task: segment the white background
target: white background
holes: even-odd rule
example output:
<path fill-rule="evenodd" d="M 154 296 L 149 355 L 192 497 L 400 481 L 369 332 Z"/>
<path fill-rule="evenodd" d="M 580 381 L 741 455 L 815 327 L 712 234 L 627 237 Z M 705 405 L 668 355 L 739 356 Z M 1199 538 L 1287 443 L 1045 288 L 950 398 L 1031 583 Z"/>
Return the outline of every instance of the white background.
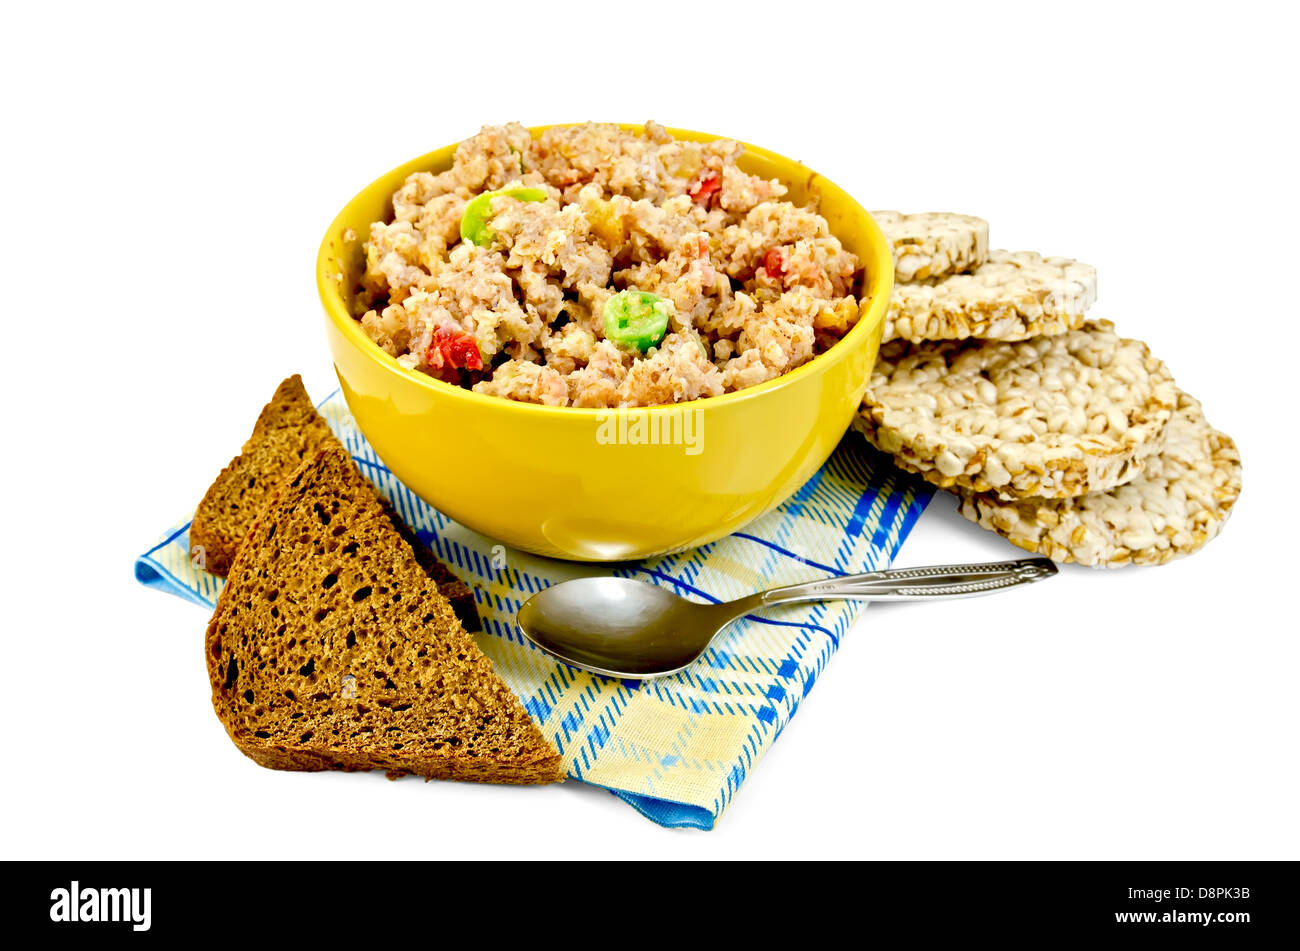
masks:
<path fill-rule="evenodd" d="M 5 413 L 3 850 L 6 857 L 420 857 L 479 856 L 1025 858 L 1298 858 L 1296 571 L 1297 242 L 1295 12 L 1284 4 L 960 5 L 746 4 L 730 13 L 700 1 L 647 5 L 377 3 L 131 8 L 27 4 L 6 10 L 3 43 L 3 264 L 7 299 L 2 374 Z M 131 560 L 193 504 L 242 441 L 277 381 L 298 370 L 317 399 L 335 387 L 312 278 L 317 242 L 338 207 L 380 172 L 489 123 L 649 118 L 753 141 L 808 162 L 871 207 L 972 212 L 991 220 L 993 246 L 1075 256 L 1100 269 L 1098 314 L 1148 342 L 1217 425 L 1236 437 L 1245 461 L 1245 492 L 1222 537 L 1197 556 L 1158 569 L 1078 570 L 1020 592 L 970 602 L 872 607 L 713 833 L 661 830 L 603 792 L 577 784 L 526 790 L 264 771 L 235 751 L 212 712 L 201 651 L 204 611 L 134 584 Z M 1015 549 L 958 518 L 943 499 L 922 519 L 899 564 L 1011 556 Z"/>

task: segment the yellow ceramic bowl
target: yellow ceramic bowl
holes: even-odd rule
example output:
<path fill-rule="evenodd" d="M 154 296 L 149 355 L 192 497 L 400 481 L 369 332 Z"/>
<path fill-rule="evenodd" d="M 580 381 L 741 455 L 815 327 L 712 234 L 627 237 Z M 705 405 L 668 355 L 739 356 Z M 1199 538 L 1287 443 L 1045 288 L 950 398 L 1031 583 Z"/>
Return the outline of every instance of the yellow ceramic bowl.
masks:
<path fill-rule="evenodd" d="M 593 561 L 633 559 L 694 547 L 727 535 L 781 503 L 822 465 L 846 431 L 863 394 L 877 353 L 893 280 L 890 246 L 866 211 L 839 187 L 792 160 L 748 144 L 738 164 L 747 172 L 784 181 L 795 204 L 816 196 L 832 231 L 863 262 L 862 312 L 858 324 L 830 350 L 782 377 L 745 390 L 673 406 L 611 410 L 546 407 L 477 394 L 404 368 L 367 338 L 348 306 L 363 266 L 363 244 L 372 222 L 392 217 L 390 197 L 415 170 L 440 171 L 450 167 L 455 146 L 451 144 L 386 173 L 354 197 L 332 222 L 319 250 L 317 277 L 331 351 L 344 396 L 359 426 L 385 464 L 419 496 L 458 522 L 512 546 L 552 557 Z M 677 138 L 705 142 L 720 136 L 670 128 Z"/>

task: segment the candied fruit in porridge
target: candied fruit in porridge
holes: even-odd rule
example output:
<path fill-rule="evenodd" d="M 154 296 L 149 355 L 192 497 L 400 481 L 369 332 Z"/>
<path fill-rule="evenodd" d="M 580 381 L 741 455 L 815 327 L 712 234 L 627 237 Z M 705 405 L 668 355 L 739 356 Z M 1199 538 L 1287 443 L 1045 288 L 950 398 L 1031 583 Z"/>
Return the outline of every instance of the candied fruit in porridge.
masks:
<path fill-rule="evenodd" d="M 392 197 L 393 219 L 373 223 L 365 247 L 365 267 L 354 310 L 367 336 L 405 367 L 487 395 L 553 406 L 598 407 L 651 406 L 715 396 L 766 382 L 801 366 L 837 342 L 856 324 L 861 309 L 854 292 L 861 266 L 816 211 L 785 200 L 786 186 L 745 172 L 737 163 L 744 147 L 731 140 L 696 142 L 676 139 L 652 121 L 639 131 L 598 123 L 550 128 L 535 137 L 522 125 L 489 126 L 459 145 L 447 171 L 413 173 Z"/>

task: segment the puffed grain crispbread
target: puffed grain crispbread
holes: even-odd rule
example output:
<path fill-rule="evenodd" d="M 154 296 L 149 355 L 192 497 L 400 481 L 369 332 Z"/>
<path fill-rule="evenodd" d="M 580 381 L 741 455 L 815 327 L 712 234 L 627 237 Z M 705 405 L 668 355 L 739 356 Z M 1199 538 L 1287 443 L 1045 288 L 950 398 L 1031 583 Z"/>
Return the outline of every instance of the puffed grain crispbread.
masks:
<path fill-rule="evenodd" d="M 1065 257 L 1045 257 L 1034 252 L 997 250 L 990 252 L 987 262 L 968 274 L 958 274 L 935 281 L 895 284 L 885 324 L 883 340 L 902 339 L 914 341 L 976 338 L 1011 341 L 1075 330 L 1083 324 L 1085 311 L 1096 300 L 1097 278 L 1094 267 Z"/>
<path fill-rule="evenodd" d="M 1179 392 L 1177 409 L 1168 426 L 1163 450 L 1148 458 L 1142 472 L 1128 484 L 1103 492 L 1064 500 L 1030 499 L 1009 502 L 984 494 L 962 493 L 960 512 L 968 519 L 1003 536 L 1020 547 L 1064 563 L 1074 562 L 1095 567 L 1117 567 L 1129 564 L 1159 565 L 1194 552 L 1217 536 L 1241 490 L 1241 460 L 1232 438 L 1208 425 L 1198 400 Z"/>
<path fill-rule="evenodd" d="M 874 445 L 895 457 L 895 462 L 943 488 L 957 487 L 1014 498 L 1029 496 L 1059 498 L 1109 489 L 1135 478 L 1146 457 L 1160 449 L 1163 432 L 1176 405 L 1177 389 L 1168 370 L 1142 342 L 1118 337 L 1109 321 L 1095 321 L 1076 331 L 1017 342 L 972 340 L 911 344 L 898 340 L 882 348 L 856 424 Z"/>
<path fill-rule="evenodd" d="M 989 250 L 989 224 L 979 217 L 945 212 L 934 212 L 907 214 L 887 210 L 870 212 L 892 246 L 896 281 L 907 282 L 938 278 L 967 271 L 985 263 Z"/>

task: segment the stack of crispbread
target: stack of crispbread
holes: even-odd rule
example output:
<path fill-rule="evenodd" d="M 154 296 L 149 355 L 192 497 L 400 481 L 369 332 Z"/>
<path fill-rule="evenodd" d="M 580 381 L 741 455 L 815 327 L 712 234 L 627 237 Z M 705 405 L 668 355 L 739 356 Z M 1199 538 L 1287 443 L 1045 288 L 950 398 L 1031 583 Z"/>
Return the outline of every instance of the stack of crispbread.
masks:
<path fill-rule="evenodd" d="M 1218 533 L 1241 489 L 1241 464 L 1233 440 L 1209 426 L 1197 401 L 1178 389 L 1167 367 L 1140 341 L 1119 337 L 1112 324 L 1085 314 L 1096 298 L 1096 269 L 1073 260 L 1028 252 L 988 251 L 988 223 L 966 214 L 874 212 L 874 216 L 893 245 L 897 276 L 881 351 L 857 424 L 866 437 L 902 467 L 959 496 L 962 515 L 1024 548 L 1057 560 L 1099 567 L 1163 563 L 1197 550 Z"/>

